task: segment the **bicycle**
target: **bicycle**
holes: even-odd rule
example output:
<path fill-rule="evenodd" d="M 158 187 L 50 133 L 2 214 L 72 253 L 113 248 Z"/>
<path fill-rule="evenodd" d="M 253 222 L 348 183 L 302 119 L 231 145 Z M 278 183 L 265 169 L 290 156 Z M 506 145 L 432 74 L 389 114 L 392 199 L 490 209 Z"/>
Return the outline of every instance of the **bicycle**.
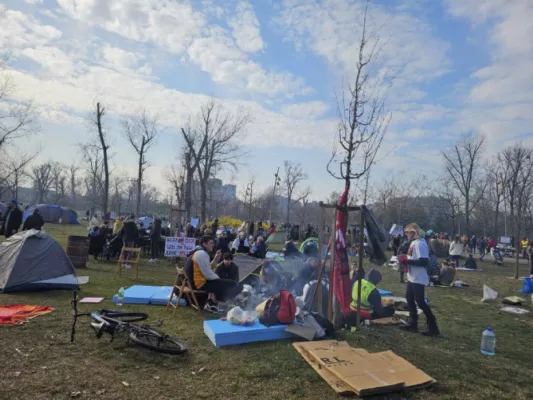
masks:
<path fill-rule="evenodd" d="M 114 341 L 115 334 L 125 332 L 129 333 L 128 340 L 137 345 L 155 352 L 173 355 L 181 355 L 188 351 L 187 345 L 179 339 L 170 337 L 153 329 L 149 324 L 138 325 L 132 323 L 143 321 L 148 318 L 148 314 L 140 312 L 126 312 L 118 310 L 113 310 L 101 309 L 96 312 L 82 313 L 78 313 L 78 296 L 77 291 L 73 291 L 73 298 L 71 302 L 73 313 L 73 323 L 71 333 L 71 344 L 75 339 L 77 318 L 84 316 L 88 316 L 92 318 L 91 326 L 94 331 L 97 338 L 100 339 L 105 332 L 111 336 L 110 342 Z M 158 327 L 162 326 L 164 321 L 160 320 L 155 323 Z"/>

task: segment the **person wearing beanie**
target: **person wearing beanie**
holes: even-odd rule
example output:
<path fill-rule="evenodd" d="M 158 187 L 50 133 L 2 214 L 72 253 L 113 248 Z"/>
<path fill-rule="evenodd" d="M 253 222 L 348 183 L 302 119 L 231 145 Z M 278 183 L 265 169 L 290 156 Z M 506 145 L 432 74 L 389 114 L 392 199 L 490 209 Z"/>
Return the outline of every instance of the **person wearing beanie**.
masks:
<path fill-rule="evenodd" d="M 361 282 L 361 320 L 366 319 L 377 319 L 394 316 L 394 308 L 389 306 L 385 307 L 382 304 L 382 299 L 377 286 L 382 281 L 382 275 L 377 269 L 371 269 L 368 273 L 366 279 L 364 276 L 364 272 L 361 272 L 362 277 Z M 358 289 L 359 283 L 357 273 L 356 275 L 352 290 L 352 302 L 350 305 L 351 312 L 347 317 L 349 325 L 354 326 L 357 316 Z"/>

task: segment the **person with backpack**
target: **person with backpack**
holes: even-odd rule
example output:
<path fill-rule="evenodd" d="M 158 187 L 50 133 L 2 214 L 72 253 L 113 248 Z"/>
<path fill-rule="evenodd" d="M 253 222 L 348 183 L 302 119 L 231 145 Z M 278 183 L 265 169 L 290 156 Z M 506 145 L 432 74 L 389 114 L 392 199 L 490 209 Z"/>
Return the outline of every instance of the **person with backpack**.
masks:
<path fill-rule="evenodd" d="M 213 262 L 211 262 L 209 254 L 212 253 L 214 246 L 214 241 L 212 236 L 206 235 L 200 238 L 199 244 L 187 258 L 184 267 L 185 273 L 194 291 L 195 290 L 201 290 L 214 295 L 215 299 L 211 298 L 207 301 L 204 310 L 215 313 L 221 313 L 225 311 L 220 307 L 219 302 L 224 302 L 233 298 L 240 293 L 242 289 L 238 283 L 232 280 L 226 279 L 221 279 L 213 270 L 221 258 L 222 254 L 219 250 L 215 255 Z"/>
<path fill-rule="evenodd" d="M 417 306 L 423 311 L 426 317 L 426 321 L 427 329 L 421 333 L 426 336 L 436 336 L 440 335 L 436 320 L 429 306 L 425 300 L 425 286 L 429 285 L 429 277 L 426 268 L 429 263 L 429 250 L 426 242 L 421 236 L 421 230 L 417 224 L 411 222 L 405 229 L 408 239 L 412 241 L 407 256 L 399 256 L 399 263 L 406 266 L 408 270 L 408 280 L 406 292 L 406 297 L 410 314 L 407 325 L 399 327 L 401 329 L 413 332 L 418 332 L 418 313 Z"/>

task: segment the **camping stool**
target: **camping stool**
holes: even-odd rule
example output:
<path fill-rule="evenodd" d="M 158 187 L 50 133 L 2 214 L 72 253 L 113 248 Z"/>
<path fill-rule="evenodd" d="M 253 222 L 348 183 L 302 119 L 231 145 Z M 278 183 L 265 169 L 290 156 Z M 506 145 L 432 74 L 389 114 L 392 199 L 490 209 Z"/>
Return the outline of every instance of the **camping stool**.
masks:
<path fill-rule="evenodd" d="M 123 264 L 127 263 L 131 265 L 135 265 L 136 269 L 136 279 L 138 279 L 139 270 L 139 266 L 141 254 L 141 248 L 133 248 L 123 247 L 119 258 L 117 262 L 119 275 L 121 277 L 122 267 Z M 125 259 L 125 253 L 133 254 L 133 257 L 128 260 Z"/>
<path fill-rule="evenodd" d="M 180 301 L 184 295 L 190 305 L 199 312 L 202 313 L 202 309 L 199 305 L 196 294 L 206 294 L 206 291 L 197 290 L 193 290 L 192 286 L 183 268 L 176 267 L 177 273 L 176 280 L 173 286 L 173 289 L 166 307 L 165 311 L 167 311 L 170 307 L 174 308 L 173 315 L 180 306 Z M 173 299 L 176 295 L 176 304 L 173 303 Z M 176 291 L 179 291 L 179 294 L 176 294 Z"/>

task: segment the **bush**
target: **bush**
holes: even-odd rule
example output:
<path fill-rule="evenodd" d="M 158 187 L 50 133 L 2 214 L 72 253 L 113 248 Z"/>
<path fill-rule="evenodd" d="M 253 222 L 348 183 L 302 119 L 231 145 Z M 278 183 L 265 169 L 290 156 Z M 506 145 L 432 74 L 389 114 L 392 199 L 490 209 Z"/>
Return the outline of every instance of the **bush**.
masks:
<path fill-rule="evenodd" d="M 241 226 L 243 221 L 240 220 L 229 216 L 223 216 L 218 218 L 218 223 L 219 227 L 221 226 L 228 227 L 237 228 Z M 210 220 L 212 221 L 207 221 L 206 223 L 202 224 L 202 226 L 206 226 L 207 228 L 211 227 L 214 221 L 215 220 Z"/>

